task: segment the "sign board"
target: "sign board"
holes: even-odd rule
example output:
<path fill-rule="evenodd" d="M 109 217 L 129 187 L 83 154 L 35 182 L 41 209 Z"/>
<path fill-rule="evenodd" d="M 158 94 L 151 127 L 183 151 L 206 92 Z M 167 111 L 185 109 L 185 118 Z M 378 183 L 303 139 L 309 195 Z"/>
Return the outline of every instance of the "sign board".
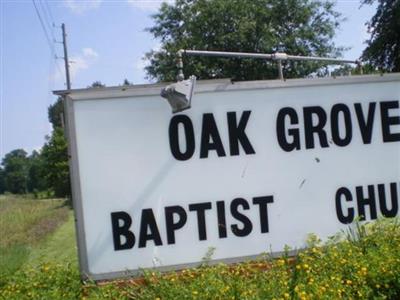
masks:
<path fill-rule="evenodd" d="M 156 268 L 163 270 L 179 269 L 198 264 L 210 249 L 214 249 L 212 261 L 241 261 L 268 252 L 279 254 L 287 244 L 293 249 L 303 248 L 308 235 L 313 233 L 324 239 L 347 227 L 356 219 L 373 220 L 381 216 L 393 217 L 399 215 L 400 183 L 400 74 L 386 74 L 382 76 L 359 76 L 339 78 L 306 79 L 245 82 L 213 81 L 198 82 L 190 110 L 173 115 L 167 102 L 159 96 L 162 85 L 152 85 L 65 91 L 72 174 L 73 197 L 76 214 L 81 270 L 83 275 L 95 279 L 105 279 L 137 274 L 141 269 Z"/>

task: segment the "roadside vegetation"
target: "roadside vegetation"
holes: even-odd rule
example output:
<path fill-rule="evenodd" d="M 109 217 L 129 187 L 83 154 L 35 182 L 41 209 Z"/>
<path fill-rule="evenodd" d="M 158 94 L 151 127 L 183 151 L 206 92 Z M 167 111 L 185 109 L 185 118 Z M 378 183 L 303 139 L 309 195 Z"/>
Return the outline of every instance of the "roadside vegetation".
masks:
<path fill-rule="evenodd" d="M 35 200 L 12 196 L 0 197 L 1 262 L 0 299 L 207 299 L 394 299 L 400 299 L 400 226 L 399 219 L 383 219 L 371 224 L 360 225 L 354 224 L 351 231 L 339 233 L 324 244 L 315 236 L 310 235 L 307 250 L 300 251 L 295 259 L 287 256 L 276 259 L 271 258 L 268 254 L 261 255 L 257 261 L 243 263 L 232 266 L 221 264 L 209 267 L 209 262 L 212 257 L 212 249 L 206 254 L 202 265 L 197 268 L 162 274 L 152 270 L 145 271 L 141 280 L 131 280 L 97 283 L 91 282 L 81 282 L 77 262 L 75 238 L 72 212 L 63 200 Z"/>
<path fill-rule="evenodd" d="M 67 220 L 70 209 L 66 205 L 65 200 L 33 200 L 26 197 L 9 195 L 7 196 L 0 196 L 0 270 L 0 284 L 4 283 L 4 281 L 23 265 L 28 261 L 32 249 L 45 240 L 47 236 L 53 232 L 62 224 Z"/>

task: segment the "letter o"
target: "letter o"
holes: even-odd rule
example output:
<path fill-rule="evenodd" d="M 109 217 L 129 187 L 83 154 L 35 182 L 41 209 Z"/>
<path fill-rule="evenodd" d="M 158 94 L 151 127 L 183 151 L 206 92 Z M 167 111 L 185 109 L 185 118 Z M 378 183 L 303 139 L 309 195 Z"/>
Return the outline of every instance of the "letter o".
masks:
<path fill-rule="evenodd" d="M 195 149 L 194 131 L 192 122 L 190 118 L 186 115 L 177 115 L 172 117 L 169 126 L 169 137 L 170 149 L 172 154 L 177 160 L 184 161 L 189 159 L 193 156 Z M 183 126 L 186 144 L 186 148 L 184 152 L 182 152 L 179 146 L 179 127 L 180 123 Z"/>

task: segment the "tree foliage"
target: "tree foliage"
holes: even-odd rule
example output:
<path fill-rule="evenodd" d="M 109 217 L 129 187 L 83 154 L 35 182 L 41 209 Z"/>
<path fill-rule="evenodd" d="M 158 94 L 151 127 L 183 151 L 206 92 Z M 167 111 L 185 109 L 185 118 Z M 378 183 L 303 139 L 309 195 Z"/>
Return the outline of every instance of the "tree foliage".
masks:
<path fill-rule="evenodd" d="M 281 52 L 296 55 L 328 56 L 335 57 L 340 55 L 343 48 L 336 47 L 332 40 L 339 25 L 341 18 L 340 14 L 334 10 L 334 3 L 329 1 L 293 0 L 255 0 L 251 1 L 235 0 L 178 0 L 173 4 L 163 3 L 159 11 L 153 17 L 155 25 L 147 30 L 162 42 L 161 51 L 152 51 L 146 54 L 150 64 L 145 68 L 149 78 L 154 78 L 160 81 L 174 81 L 177 73 L 176 65 L 176 52 L 180 49 L 212 50 L 268 53 Z M 230 77 L 235 80 L 269 79 L 278 77 L 276 64 L 265 60 L 226 58 L 184 57 L 184 73 L 188 75 L 193 74 L 202 79 Z M 302 77 L 317 71 L 322 65 L 318 63 L 289 62 L 284 65 L 285 78 Z"/>
<path fill-rule="evenodd" d="M 5 174 L 5 173 L 2 167 L 0 167 L 0 194 L 2 194 L 6 191 Z"/>
<path fill-rule="evenodd" d="M 400 0 L 377 0 L 378 5 L 376 13 L 367 24 L 369 33 L 371 34 L 370 38 L 367 42 L 367 46 L 362 55 L 363 60 L 382 70 L 396 72 L 400 72 Z M 364 0 L 363 4 L 371 4 L 375 2 L 375 0 Z"/>
<path fill-rule="evenodd" d="M 29 193 L 33 192 L 35 193 L 39 191 L 44 191 L 50 188 L 49 187 L 46 178 L 46 171 L 43 157 L 38 151 L 34 150 L 28 158 L 29 162 L 28 163 L 28 174 L 27 189 Z"/>
<path fill-rule="evenodd" d="M 56 197 L 64 197 L 70 195 L 69 167 L 68 164 L 68 147 L 67 142 L 65 138 L 63 129 L 58 127 L 53 130 L 51 137 L 48 137 L 48 139 L 44 146 L 43 146 L 41 155 L 43 159 L 44 167 L 46 171 L 46 179 L 48 183 L 52 188 Z"/>
<path fill-rule="evenodd" d="M 51 136 L 47 138 L 47 141 L 42 149 L 41 157 L 43 161 L 43 165 L 46 170 L 46 180 L 48 185 L 52 190 L 56 197 L 65 197 L 71 195 L 69 170 L 68 155 L 68 146 L 67 141 L 64 135 L 64 131 L 62 127 L 61 117 L 64 113 L 63 97 L 59 97 L 55 103 L 48 108 L 48 114 L 49 122 L 52 122 L 53 130 Z M 95 81 L 87 88 L 98 88 L 105 87 L 105 85 L 99 81 Z"/>
<path fill-rule="evenodd" d="M 30 156 L 28 156 L 26 151 L 22 149 L 16 149 L 5 155 L 2 162 L 3 168 L 0 169 L 0 193 L 4 193 L 6 191 L 11 193 L 20 194 L 47 190 L 49 187 L 45 177 L 46 171 L 44 167 L 43 158 L 38 151 L 34 150 Z"/>
<path fill-rule="evenodd" d="M 28 159 L 26 151 L 22 149 L 16 149 L 6 154 L 2 161 L 2 165 L 4 169 L 4 174 L 5 190 L 17 194 L 27 193 L 28 171 Z"/>
<path fill-rule="evenodd" d="M 89 86 L 87 87 L 90 88 L 100 88 L 105 87 L 107 86 L 100 81 L 96 81 L 94 82 Z"/>
<path fill-rule="evenodd" d="M 64 135 L 63 123 L 62 120 L 64 112 L 63 97 L 58 97 L 55 103 L 48 107 L 48 121 L 52 124 L 53 130 L 50 136 L 46 137 L 46 142 L 40 151 L 33 151 L 30 157 L 23 149 L 16 149 L 5 155 L 0 168 L 0 194 L 7 191 L 13 193 L 31 193 L 44 192 L 45 196 L 65 197 L 71 195 L 70 186 L 68 159 L 67 141 Z M 106 86 L 99 81 L 95 81 L 90 87 L 94 88 Z M 131 84 L 129 81 L 125 80 L 123 84 Z"/>
<path fill-rule="evenodd" d="M 122 84 L 124 86 L 133 86 L 134 84 L 127 79 L 125 78 Z"/>
<path fill-rule="evenodd" d="M 361 72 L 360 67 L 347 64 L 345 64 L 333 70 L 330 75 L 334 77 L 339 76 L 359 75 L 366 74 L 380 74 L 380 73 L 375 67 L 370 64 L 363 64 L 362 69 L 362 74 Z"/>
<path fill-rule="evenodd" d="M 58 97 L 56 102 L 48 107 L 48 119 L 49 121 L 52 125 L 53 129 L 57 128 L 58 127 L 62 127 L 62 120 L 61 120 L 64 110 L 62 97 Z"/>
<path fill-rule="evenodd" d="M 64 197 L 70 195 L 70 184 L 69 175 L 67 141 L 64 135 L 64 131 L 62 127 L 62 117 L 64 113 L 63 97 L 58 97 L 57 101 L 48 108 L 48 117 L 53 126 L 53 130 L 50 137 L 48 137 L 46 142 L 42 149 L 41 157 L 43 165 L 46 171 L 46 175 L 45 176 L 47 184 L 57 197 Z M 96 87 L 103 86 L 100 82 L 94 82 L 91 87 Z"/>
<path fill-rule="evenodd" d="M 47 137 L 47 141 L 39 153 L 35 149 L 29 157 L 25 150 L 19 149 L 12 151 L 5 156 L 2 163 L 4 168 L 0 173 L 0 193 L 7 191 L 13 193 L 30 193 L 45 192 L 46 196 L 53 195 L 60 197 L 64 197 L 70 195 L 68 166 L 67 145 L 66 139 L 64 138 L 62 126 L 63 102 L 62 98 L 58 97 L 57 101 L 48 107 L 48 118 L 53 127 L 53 131 L 50 137 Z M 1 181 L 3 177 L 4 185 Z"/>

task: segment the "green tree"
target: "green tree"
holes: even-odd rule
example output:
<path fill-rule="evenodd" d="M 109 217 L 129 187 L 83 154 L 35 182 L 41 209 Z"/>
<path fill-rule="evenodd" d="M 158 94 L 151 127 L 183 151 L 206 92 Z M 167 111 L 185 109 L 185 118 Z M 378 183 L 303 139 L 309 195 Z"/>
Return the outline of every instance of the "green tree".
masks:
<path fill-rule="evenodd" d="M 49 121 L 52 125 L 53 129 L 57 128 L 62 127 L 62 119 L 61 119 L 64 113 L 64 106 L 63 99 L 61 96 L 57 98 L 56 102 L 49 106 L 48 109 L 48 119 Z M 106 85 L 100 82 L 100 81 L 96 81 L 91 84 L 88 88 L 105 87 Z M 131 83 L 126 79 L 125 79 L 123 84 L 126 85 L 131 85 Z"/>
<path fill-rule="evenodd" d="M 70 182 L 69 178 L 68 155 L 67 142 L 64 136 L 63 128 L 56 127 L 53 131 L 51 137 L 48 137 L 46 142 L 42 149 L 41 155 L 43 159 L 43 165 L 46 170 L 46 179 L 48 184 L 54 191 L 56 197 L 64 197 L 70 195 Z"/>
<path fill-rule="evenodd" d="M 35 149 L 29 157 L 29 164 L 28 177 L 27 188 L 28 192 L 32 192 L 43 191 L 48 189 L 46 178 L 47 171 L 45 168 L 44 161 L 42 155 L 37 151 Z"/>
<path fill-rule="evenodd" d="M 27 183 L 29 166 L 29 162 L 26 151 L 22 149 L 16 149 L 6 154 L 2 161 L 4 172 L 5 190 L 17 194 L 27 193 Z"/>
<path fill-rule="evenodd" d="M 127 79 L 125 78 L 122 84 L 124 86 L 133 86 L 134 84 Z"/>
<path fill-rule="evenodd" d="M 361 72 L 359 67 L 346 64 L 346 65 L 339 66 L 341 67 L 335 69 L 331 72 L 331 76 L 340 76 L 357 75 L 361 75 Z M 362 69 L 362 74 L 379 74 L 380 72 L 373 66 L 369 64 L 363 64 Z"/>
<path fill-rule="evenodd" d="M 362 55 L 362 59 L 381 70 L 396 72 L 400 72 L 400 0 L 364 0 L 362 4 L 368 4 L 370 5 L 375 2 L 378 2 L 377 12 L 367 24 L 369 33 L 371 34 L 370 38 L 367 42 L 367 46 Z"/>
<path fill-rule="evenodd" d="M 52 125 L 53 129 L 57 128 L 58 127 L 62 127 L 62 117 L 64 112 L 63 99 L 62 97 L 58 97 L 56 102 L 48 107 L 48 117 L 49 121 Z"/>
<path fill-rule="evenodd" d="M 0 194 L 3 194 L 4 193 L 6 189 L 5 180 L 5 173 L 1 166 L 0 168 Z"/>
<path fill-rule="evenodd" d="M 67 143 L 62 126 L 63 123 L 61 118 L 64 117 L 64 105 L 62 97 L 58 97 L 56 102 L 48 107 L 48 118 L 50 123 L 52 123 L 53 130 L 50 137 L 46 137 L 47 141 L 43 147 L 40 157 L 41 161 L 37 163 L 40 164 L 39 169 L 42 168 L 46 170 L 44 178 L 48 189 L 53 191 L 56 197 L 64 197 L 70 195 L 70 191 Z"/>
<path fill-rule="evenodd" d="M 94 82 L 89 86 L 87 87 L 90 88 L 98 88 L 105 87 L 107 86 L 100 81 L 96 81 Z"/>
<path fill-rule="evenodd" d="M 176 62 L 176 52 L 180 49 L 214 50 L 267 53 L 282 52 L 295 55 L 305 55 L 338 57 L 344 49 L 336 46 L 332 40 L 341 20 L 340 14 L 334 10 L 334 3 L 330 1 L 292 0 L 254 0 L 250 1 L 236 0 L 178 0 L 173 4 L 163 3 L 158 13 L 153 16 L 155 25 L 147 30 L 157 39 L 161 41 L 161 51 L 152 51 L 146 54 L 149 64 L 146 68 L 147 76 L 162 81 L 174 81 L 177 75 Z M 278 75 L 276 64 L 266 60 L 227 58 L 184 57 L 184 72 L 187 76 L 193 74 L 202 79 L 230 77 L 235 80 L 275 79 Z M 299 62 L 289 62 L 284 65 L 284 73 L 286 78 L 303 77 L 317 71 L 322 67 L 321 63 Z"/>

